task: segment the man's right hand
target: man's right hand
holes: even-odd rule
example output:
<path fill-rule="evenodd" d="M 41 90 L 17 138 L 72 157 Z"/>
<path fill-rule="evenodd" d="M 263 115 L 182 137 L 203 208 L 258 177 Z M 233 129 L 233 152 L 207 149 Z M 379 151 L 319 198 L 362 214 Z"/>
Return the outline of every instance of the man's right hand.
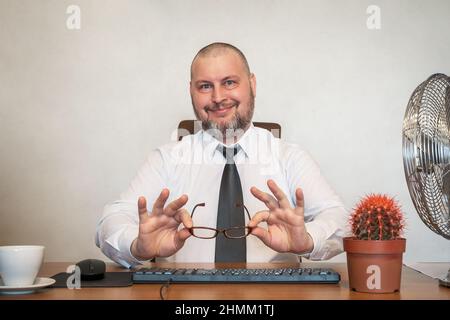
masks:
<path fill-rule="evenodd" d="M 139 260 L 148 260 L 157 257 L 167 257 L 177 252 L 184 244 L 185 240 L 192 235 L 187 228 L 192 228 L 192 220 L 187 210 L 181 208 L 187 203 L 188 199 L 187 195 L 183 195 L 169 204 L 164 209 L 164 206 L 169 196 L 169 189 L 163 189 L 153 206 L 151 214 L 147 211 L 146 197 L 139 197 L 138 201 L 139 219 L 139 232 L 138 236 L 133 242 L 131 246 L 131 252 L 134 257 Z M 178 230 L 180 223 L 184 225 L 184 229 Z"/>

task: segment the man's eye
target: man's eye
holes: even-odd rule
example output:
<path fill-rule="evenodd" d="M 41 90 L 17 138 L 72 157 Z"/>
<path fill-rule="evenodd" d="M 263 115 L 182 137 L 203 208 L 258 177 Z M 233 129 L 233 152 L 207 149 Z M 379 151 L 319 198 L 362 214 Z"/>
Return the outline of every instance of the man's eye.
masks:
<path fill-rule="evenodd" d="M 211 85 L 209 84 L 201 84 L 199 87 L 200 90 L 207 90 L 211 88 Z"/>
<path fill-rule="evenodd" d="M 234 87 L 236 84 L 237 83 L 233 80 L 226 80 L 224 83 L 226 87 Z"/>

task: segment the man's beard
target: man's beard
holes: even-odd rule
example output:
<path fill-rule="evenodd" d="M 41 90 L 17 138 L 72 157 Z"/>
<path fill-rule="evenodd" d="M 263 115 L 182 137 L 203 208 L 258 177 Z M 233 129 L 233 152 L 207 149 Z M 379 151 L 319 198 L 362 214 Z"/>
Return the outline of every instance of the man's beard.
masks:
<path fill-rule="evenodd" d="M 222 103 L 216 104 L 206 107 L 206 110 L 216 110 L 224 105 L 229 106 L 233 105 L 232 108 L 236 108 L 231 120 L 225 123 L 218 123 L 214 121 L 206 119 L 202 120 L 193 103 L 193 108 L 197 119 L 201 121 L 203 130 L 208 131 L 211 135 L 215 137 L 219 140 L 225 140 L 229 141 L 234 138 L 239 138 L 245 131 L 248 127 L 251 122 L 253 116 L 254 110 L 254 102 L 255 98 L 253 93 L 254 92 L 250 91 L 249 95 L 249 102 L 246 109 L 247 110 L 242 116 L 238 111 L 238 107 L 241 105 L 235 100 L 231 100 L 231 102 L 226 103 Z"/>

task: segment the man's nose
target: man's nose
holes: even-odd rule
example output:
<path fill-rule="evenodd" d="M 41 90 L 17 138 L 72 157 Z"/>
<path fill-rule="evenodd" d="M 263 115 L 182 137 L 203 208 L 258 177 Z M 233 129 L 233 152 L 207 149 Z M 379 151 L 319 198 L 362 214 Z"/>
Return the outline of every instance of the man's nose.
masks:
<path fill-rule="evenodd" d="M 219 103 L 223 101 L 225 97 L 224 98 L 224 93 L 221 87 L 219 86 L 215 86 L 213 92 L 212 97 L 212 101 L 215 103 Z"/>

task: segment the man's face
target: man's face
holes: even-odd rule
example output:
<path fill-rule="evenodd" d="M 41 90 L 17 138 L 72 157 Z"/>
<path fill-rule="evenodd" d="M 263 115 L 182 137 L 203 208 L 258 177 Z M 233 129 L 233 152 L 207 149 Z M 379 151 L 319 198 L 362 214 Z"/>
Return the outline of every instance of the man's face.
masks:
<path fill-rule="evenodd" d="M 224 135 L 230 130 L 234 130 L 239 129 L 246 130 L 250 123 L 253 115 L 255 91 L 256 91 L 256 81 L 253 74 L 249 75 L 244 65 L 244 63 L 236 53 L 230 50 L 225 50 L 219 54 L 201 57 L 197 57 L 192 66 L 192 77 L 190 85 L 190 90 L 192 102 L 197 119 L 202 121 L 203 130 L 214 129 L 219 129 Z"/>

